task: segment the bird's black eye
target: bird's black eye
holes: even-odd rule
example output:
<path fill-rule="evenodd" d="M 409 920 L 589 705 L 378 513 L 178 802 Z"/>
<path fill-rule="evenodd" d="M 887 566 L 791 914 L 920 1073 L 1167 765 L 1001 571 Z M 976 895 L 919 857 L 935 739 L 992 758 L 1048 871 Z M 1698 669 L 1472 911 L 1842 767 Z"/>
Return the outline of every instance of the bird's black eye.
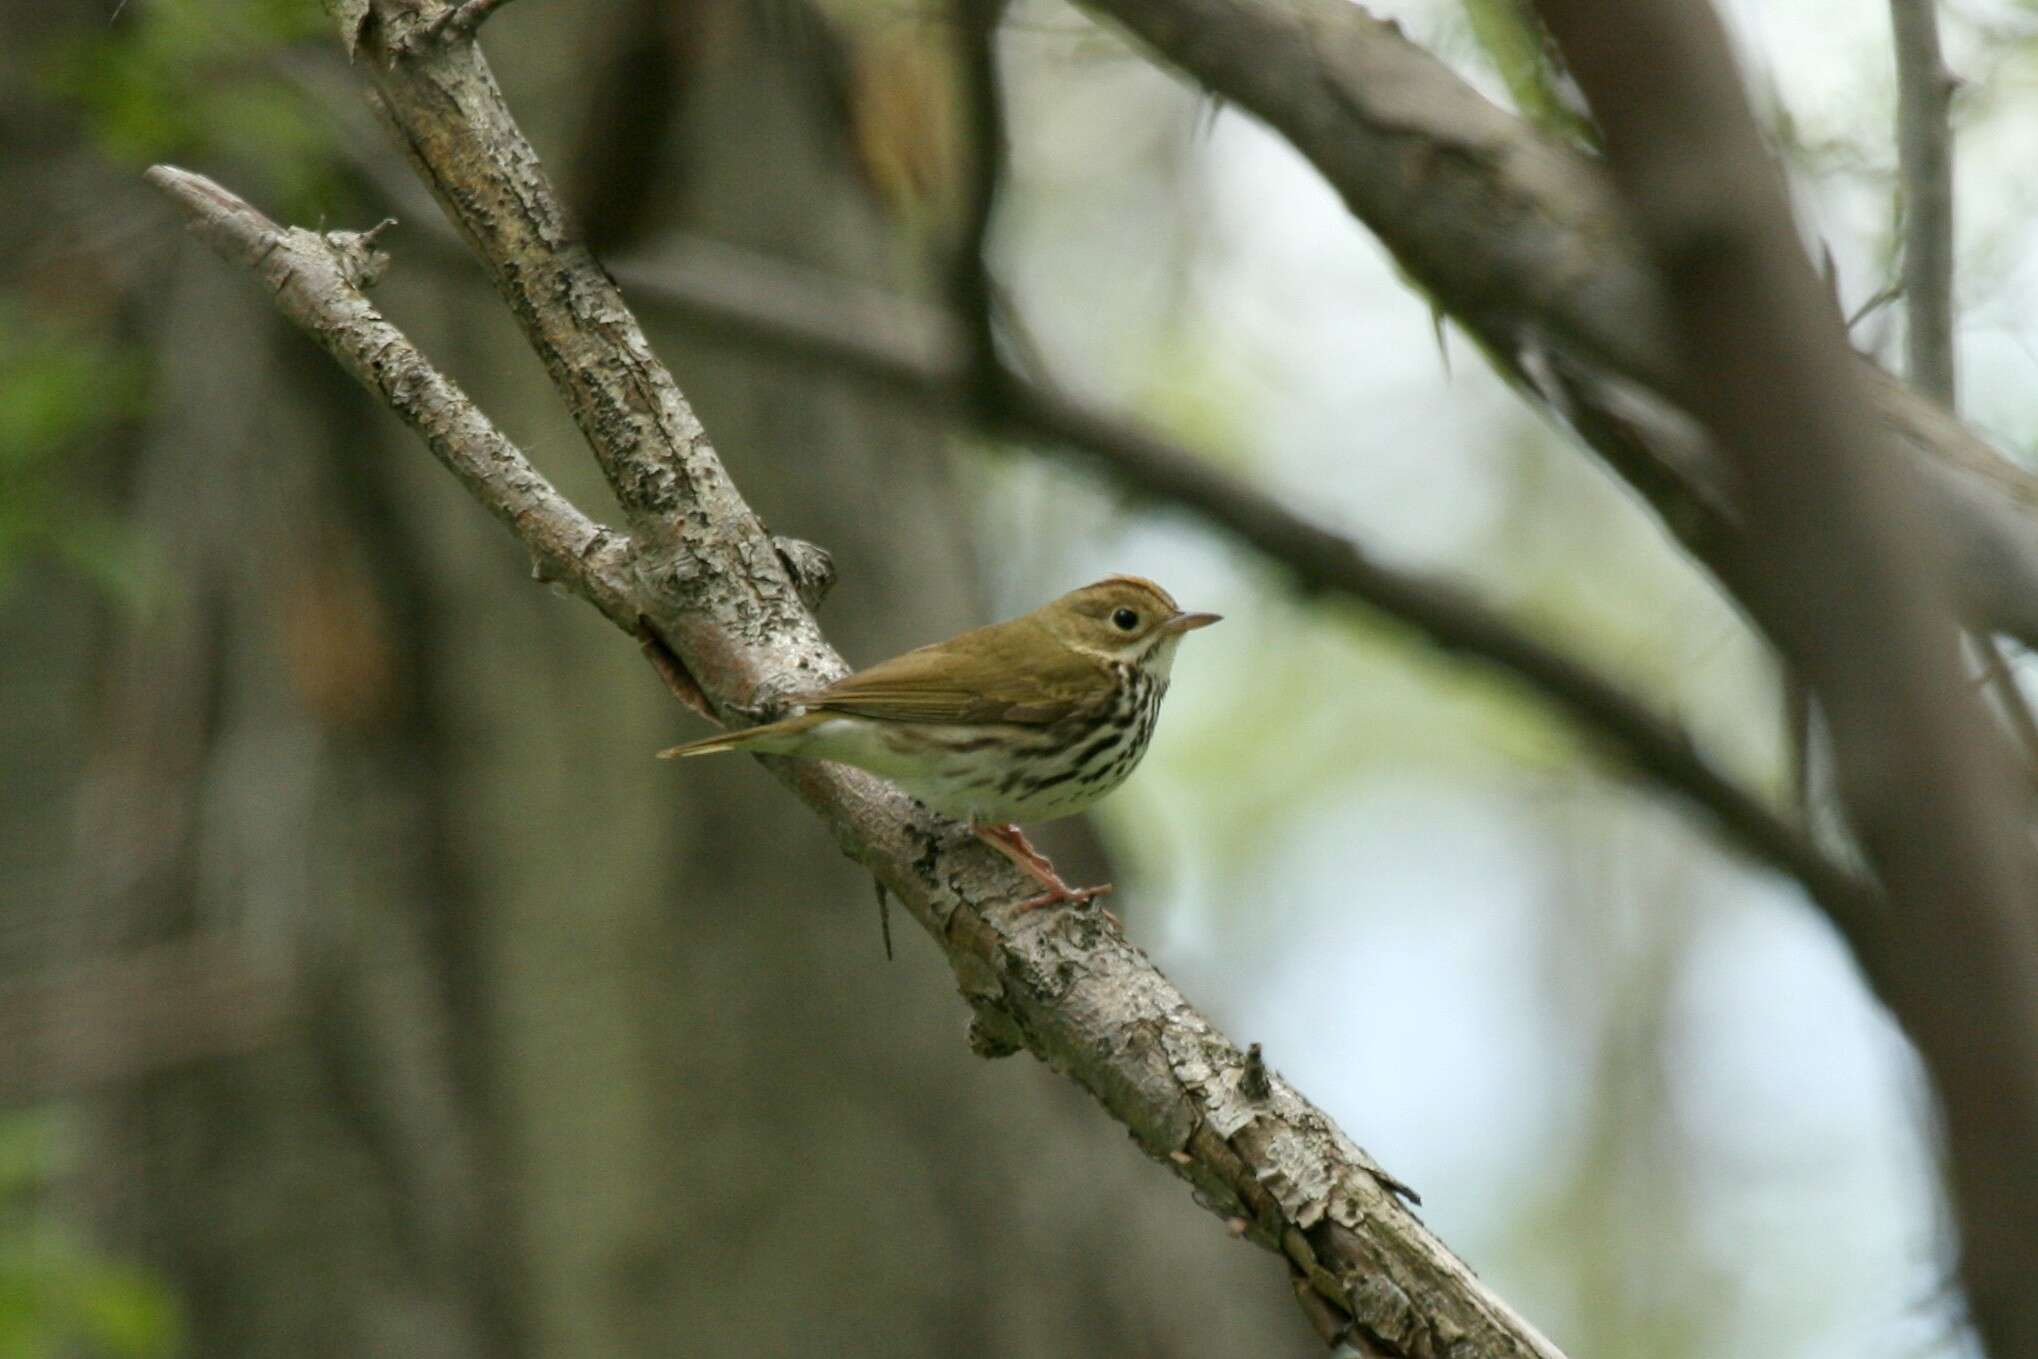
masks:
<path fill-rule="evenodd" d="M 1136 628 L 1139 622 L 1139 614 L 1131 608 L 1121 607 L 1112 614 L 1112 621 L 1116 627 L 1122 631 L 1130 632 Z"/>

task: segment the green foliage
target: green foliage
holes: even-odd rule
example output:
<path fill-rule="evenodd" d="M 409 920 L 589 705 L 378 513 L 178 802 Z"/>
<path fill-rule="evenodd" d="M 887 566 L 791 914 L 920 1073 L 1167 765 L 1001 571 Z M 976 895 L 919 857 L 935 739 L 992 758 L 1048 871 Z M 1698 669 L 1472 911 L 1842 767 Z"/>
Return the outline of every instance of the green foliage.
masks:
<path fill-rule="evenodd" d="M 40 1212 L 37 1200 L 48 1181 L 65 1169 L 66 1140 L 61 1119 L 47 1112 L 12 1114 L 0 1119 L 0 1359 L 36 1359 L 63 1354 L 81 1354 L 112 1359 L 150 1359 L 175 1353 L 183 1326 L 177 1302 L 160 1280 L 136 1267 L 106 1257 Z"/>
<path fill-rule="evenodd" d="M 150 0 L 128 5 L 109 31 L 73 41 L 47 56 L 45 91 L 76 107 L 102 154 L 136 168 L 160 160 L 232 164 L 244 189 L 262 194 L 269 208 L 288 217 L 317 217 L 332 193 L 331 138 L 312 104 L 291 76 L 285 47 L 300 40 L 331 40 L 321 9 L 302 0 Z M 267 181 L 250 185 L 250 174 Z"/>
<path fill-rule="evenodd" d="M 137 411 L 145 387 L 140 364 L 114 344 L 87 332 L 32 328 L 22 312 L 0 300 L 0 588 L 23 558 L 39 553 L 57 557 L 117 594 L 130 594 L 133 580 L 133 541 L 113 520 L 109 507 L 80 503 L 68 474 L 76 454 L 92 440 Z"/>
<path fill-rule="evenodd" d="M 1519 111 L 1538 126 L 1581 145 L 1598 145 L 1597 129 L 1562 97 L 1558 87 L 1564 78 L 1557 57 L 1538 16 L 1524 0 L 1465 0 L 1465 9 L 1475 39 L 1495 67 Z"/>

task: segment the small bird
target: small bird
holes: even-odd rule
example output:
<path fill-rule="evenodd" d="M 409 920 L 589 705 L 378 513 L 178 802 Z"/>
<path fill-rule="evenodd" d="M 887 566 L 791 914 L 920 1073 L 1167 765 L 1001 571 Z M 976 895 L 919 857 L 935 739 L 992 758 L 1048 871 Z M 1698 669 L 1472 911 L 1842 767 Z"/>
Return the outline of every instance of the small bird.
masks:
<path fill-rule="evenodd" d="M 1046 890 L 1022 904 L 1020 910 L 1087 901 L 1111 891 L 1110 884 L 1072 889 L 1021 833 L 1017 822 L 1051 820 L 1083 811 L 1125 781 L 1147 750 L 1179 642 L 1186 633 L 1220 621 L 1216 614 L 1183 612 L 1160 586 L 1136 576 L 1112 576 L 1059 597 L 1031 613 L 903 654 L 794 699 L 806 711 L 772 723 L 671 747 L 661 759 L 738 750 L 839 761 L 888 778 L 928 807 L 959 819 Z"/>

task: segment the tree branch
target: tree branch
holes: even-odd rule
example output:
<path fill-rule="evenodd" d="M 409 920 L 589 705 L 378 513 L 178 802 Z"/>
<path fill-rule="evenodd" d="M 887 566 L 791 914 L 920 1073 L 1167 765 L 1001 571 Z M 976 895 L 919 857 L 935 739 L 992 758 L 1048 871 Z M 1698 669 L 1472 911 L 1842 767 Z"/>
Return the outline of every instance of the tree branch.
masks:
<path fill-rule="evenodd" d="M 471 40 L 485 21 L 506 4 L 509 0 L 438 0 L 440 7 L 436 13 L 420 18 L 414 10 L 412 16 L 415 24 L 395 46 L 406 52 L 414 52 L 429 44 Z M 335 0 L 336 4 L 353 6 L 365 13 L 369 7 L 366 0 Z"/>
<path fill-rule="evenodd" d="M 286 317 L 305 331 L 422 438 L 435 456 L 482 505 L 508 526 L 532 553 L 536 575 L 565 584 L 626 631 L 637 625 L 629 539 L 590 520 L 562 496 L 456 385 L 439 373 L 363 295 L 388 264 L 374 239 L 389 223 L 368 233 L 324 232 L 282 228 L 208 178 L 161 164 L 146 171 L 146 179 L 178 202 L 193 233 L 228 261 L 253 269 Z"/>
<path fill-rule="evenodd" d="M 1188 1182 L 1207 1206 L 1290 1263 L 1366 1343 L 1401 1354 L 1442 1353 L 1557 1359 L 1557 1351 L 1492 1296 L 1392 1195 L 1376 1166 L 1323 1114 L 1276 1076 L 1258 1098 L 1241 1089 L 1244 1054 L 1201 1016 L 1101 914 L 1015 917 L 1010 909 L 1032 890 L 1000 856 L 882 782 L 836 765 L 767 759 L 766 764 L 826 820 L 845 852 L 871 870 L 943 949 L 976 1016 L 971 1039 L 987 1055 L 1025 1047 L 1087 1088 L 1147 1152 Z M 631 520 L 632 620 L 640 613 L 721 712 L 760 717 L 776 710 L 775 694 L 844 672 L 763 533 L 614 287 L 567 227 L 552 191 L 473 46 L 457 43 L 393 61 L 382 41 L 399 26 L 361 22 L 348 3 L 332 0 L 343 34 L 367 55 L 387 111 L 428 182 L 476 248 L 571 408 Z M 205 214 L 201 231 L 227 258 L 259 268 L 275 227 L 229 211 Z M 354 283 L 342 272 L 318 312 L 330 331 L 356 307 Z M 465 463 L 483 464 L 490 444 L 467 449 Z M 276 296 L 311 300 L 292 280 Z M 211 185 L 202 198 L 233 201 Z M 158 185 L 189 183 L 166 171 Z"/>
<path fill-rule="evenodd" d="M 1085 8 L 1122 26 L 1206 88 L 1271 125 L 1312 162 L 1432 301 L 1465 328 L 1511 377 L 1539 357 L 1556 370 L 1562 390 L 1537 390 L 1651 504 L 1674 535 L 1737 594 L 1739 526 L 1716 511 L 1735 500 L 1733 465 L 1714 448 L 1661 442 L 1662 421 L 1636 426 L 1632 393 L 1647 394 L 1671 416 L 1704 396 L 1676 347 L 1661 283 L 1602 165 L 1497 108 L 1387 24 L 1348 0 L 1082 0 Z M 1975 623 L 2038 644 L 2038 485 L 1956 420 L 1863 360 L 1868 407 L 1895 430 L 1923 467 L 1921 501 L 1951 542 L 1963 610 Z"/>
<path fill-rule="evenodd" d="M 1955 262 L 1952 99 L 1957 82 L 1942 62 L 1935 0 L 1891 0 L 1893 46 L 1898 86 L 1896 125 L 1905 247 L 1901 277 L 1892 287 L 1906 299 L 1907 375 L 1911 386 L 1952 412 L 1958 411 L 1953 279 Z M 2028 762 L 2038 758 L 2038 724 L 1998 638 L 1985 635 L 1975 638 L 1984 677 Z"/>
<path fill-rule="evenodd" d="M 1672 0 L 1631 0 L 1611 8 L 1584 0 L 1541 0 L 1540 6 L 1604 130 L 1611 169 L 1667 288 L 1668 311 L 1692 370 L 1692 407 L 1731 457 L 1745 489 L 1749 544 L 1766 563 L 1743 598 L 1811 688 L 1829 730 L 1840 791 L 1851 822 L 1891 897 L 1892 942 L 1883 993 L 1916 1045 L 1941 1095 L 1970 1302 L 1979 1328 L 1998 1359 L 2038 1356 L 2038 1296 L 2029 1288 L 2029 1263 L 2038 1256 L 2038 1007 L 2038 873 L 2007 760 L 1961 673 L 1940 545 L 1915 513 L 1917 466 L 1901 458 L 1866 412 L 1855 360 L 1797 241 L 1783 184 L 1746 106 L 1722 28 L 1709 7 Z M 1635 60 L 1647 53 L 1649 79 L 1635 79 Z"/>
<path fill-rule="evenodd" d="M 962 100 L 968 135 L 967 154 L 971 171 L 964 203 L 961 241 L 953 262 L 949 299 L 964 333 L 967 368 L 966 395 L 986 407 L 995 397 L 999 384 L 999 364 L 994 331 L 995 291 L 987 254 L 1008 151 L 996 48 L 997 30 L 1005 0 L 957 0 L 960 22 L 956 23 L 957 61 L 963 88 Z"/>
<path fill-rule="evenodd" d="M 1890 0 L 1898 88 L 1897 140 L 1904 209 L 1904 250 L 1902 288 L 1906 304 L 1908 377 L 1913 387 L 1952 411 L 1958 407 L 1953 327 L 1954 211 L 1950 110 L 1954 80 L 1942 63 L 1935 0 Z"/>

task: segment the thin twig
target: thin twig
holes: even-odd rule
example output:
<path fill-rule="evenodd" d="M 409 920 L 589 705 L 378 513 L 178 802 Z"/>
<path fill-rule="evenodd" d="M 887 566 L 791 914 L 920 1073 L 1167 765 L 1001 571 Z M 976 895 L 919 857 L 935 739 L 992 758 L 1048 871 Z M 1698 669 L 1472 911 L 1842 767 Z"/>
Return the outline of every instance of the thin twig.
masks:
<path fill-rule="evenodd" d="M 1850 332 L 1876 312 L 1903 297 L 1905 289 L 1904 280 L 1900 277 L 1886 284 L 1868 297 L 1851 313 L 1846 317 L 1846 327 Z"/>
<path fill-rule="evenodd" d="M 887 963 L 894 960 L 890 923 L 889 897 L 882 879 L 873 878 L 874 891 L 877 904 L 883 949 Z"/>

